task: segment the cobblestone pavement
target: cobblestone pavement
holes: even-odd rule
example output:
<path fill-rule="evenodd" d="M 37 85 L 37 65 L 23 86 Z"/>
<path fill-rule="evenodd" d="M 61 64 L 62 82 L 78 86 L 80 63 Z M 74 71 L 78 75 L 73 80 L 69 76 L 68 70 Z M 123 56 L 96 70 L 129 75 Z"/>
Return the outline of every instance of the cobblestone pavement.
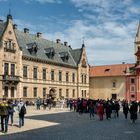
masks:
<path fill-rule="evenodd" d="M 9 133 L 5 134 L 0 133 L 0 140 L 140 140 L 140 119 L 138 119 L 136 123 L 137 124 L 132 124 L 130 120 L 131 119 L 125 120 L 124 117 L 122 113 L 120 113 L 120 118 L 108 120 L 104 119 L 104 121 L 99 121 L 97 116 L 95 116 L 95 118 L 91 120 L 89 118 L 89 114 L 86 114 L 80 115 L 77 113 L 68 111 L 67 109 L 62 110 L 60 109 L 53 109 L 50 111 L 43 110 L 37 111 L 34 109 L 29 108 L 28 110 L 28 114 L 26 115 L 25 126 L 19 129 L 16 125 L 18 124 L 18 118 L 16 113 L 16 115 L 15 121 L 14 119 L 15 125 L 13 126 L 9 126 Z M 139 117 L 140 118 L 140 114 Z"/>

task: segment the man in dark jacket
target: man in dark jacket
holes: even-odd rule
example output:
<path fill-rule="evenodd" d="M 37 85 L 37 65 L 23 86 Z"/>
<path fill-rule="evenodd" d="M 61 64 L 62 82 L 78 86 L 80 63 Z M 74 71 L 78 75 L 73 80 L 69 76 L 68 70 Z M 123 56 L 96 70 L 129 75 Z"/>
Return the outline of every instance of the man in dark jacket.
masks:
<path fill-rule="evenodd" d="M 136 101 L 132 101 L 130 107 L 130 119 L 131 119 L 134 124 L 137 119 L 137 117 L 138 105 Z"/>
<path fill-rule="evenodd" d="M 6 99 L 2 99 L 4 100 L 0 103 L 0 109 L 1 123 L 1 130 L 4 134 L 5 133 L 8 131 L 8 105 Z"/>

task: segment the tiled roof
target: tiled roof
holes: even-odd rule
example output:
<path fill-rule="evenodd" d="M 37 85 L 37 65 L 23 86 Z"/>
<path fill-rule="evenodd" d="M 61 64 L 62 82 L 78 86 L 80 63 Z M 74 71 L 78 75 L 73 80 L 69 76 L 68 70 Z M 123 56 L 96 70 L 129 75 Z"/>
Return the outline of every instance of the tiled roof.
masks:
<path fill-rule="evenodd" d="M 78 65 L 82 54 L 82 48 L 78 49 L 76 49 L 70 50 L 71 53 L 77 65 Z"/>
<path fill-rule="evenodd" d="M 16 33 L 17 39 L 19 44 L 22 49 L 23 53 L 23 55 L 28 56 L 34 58 L 38 58 L 43 60 L 47 60 L 48 62 L 52 62 L 74 66 L 76 67 L 77 65 L 72 56 L 70 52 L 70 50 L 68 46 L 65 46 L 59 43 L 54 43 L 56 42 L 51 41 L 41 38 L 39 38 L 34 35 L 32 35 L 28 33 L 21 32 L 17 30 Z M 37 44 L 38 50 L 37 48 L 37 53 L 35 54 L 34 55 L 29 52 L 27 48 L 28 48 L 27 44 L 30 44 L 35 42 Z M 48 58 L 46 54 L 45 53 L 45 49 L 48 49 L 53 47 L 54 49 L 54 53 L 55 53 L 53 58 L 52 59 Z M 69 58 L 67 62 L 65 62 L 61 59 L 60 54 L 62 52 L 68 52 L 69 56 Z"/>
<path fill-rule="evenodd" d="M 0 37 L 1 37 L 4 31 L 6 23 L 5 25 L 5 23 L 1 21 L 0 24 Z"/>
<path fill-rule="evenodd" d="M 92 66 L 90 69 L 90 77 L 96 77 L 111 76 L 121 76 L 125 75 L 126 68 L 128 68 L 129 66 L 129 68 L 134 66 L 136 64 L 116 64 L 112 65 L 108 65 L 96 66 Z"/>

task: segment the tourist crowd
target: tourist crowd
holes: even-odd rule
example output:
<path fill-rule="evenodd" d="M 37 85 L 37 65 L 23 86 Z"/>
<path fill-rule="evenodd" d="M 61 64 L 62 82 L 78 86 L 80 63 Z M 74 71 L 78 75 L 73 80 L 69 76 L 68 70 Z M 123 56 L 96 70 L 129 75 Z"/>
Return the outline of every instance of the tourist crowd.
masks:
<path fill-rule="evenodd" d="M 119 113 L 121 106 L 126 120 L 128 117 L 128 113 L 130 113 L 130 118 L 134 124 L 137 119 L 137 113 L 139 108 L 139 114 L 140 112 L 140 102 L 132 101 L 129 103 L 125 100 L 122 101 L 118 100 L 100 100 L 82 99 L 84 98 L 80 99 L 78 98 L 77 100 L 69 99 L 66 100 L 67 107 L 70 107 L 70 110 L 73 110 L 79 112 L 79 114 L 85 113 L 89 113 L 90 119 L 93 117 L 94 117 L 95 114 L 99 116 L 99 120 L 101 121 L 105 118 L 103 117 L 106 116 L 106 119 L 117 118 L 119 117 Z"/>
<path fill-rule="evenodd" d="M 120 109 L 123 111 L 125 120 L 126 119 L 128 119 L 128 113 L 130 113 L 130 118 L 134 124 L 137 119 L 137 114 L 138 110 L 140 113 L 140 102 L 132 101 L 129 103 L 125 100 L 122 101 L 118 100 L 96 100 L 80 98 L 76 99 L 65 99 L 63 98 L 58 101 L 59 102 L 59 106 L 62 110 L 64 107 L 69 108 L 70 108 L 70 111 L 74 111 L 79 113 L 79 115 L 82 115 L 84 113 L 88 113 L 90 119 L 94 118 L 95 115 L 98 115 L 100 121 L 103 121 L 105 117 L 108 121 L 109 120 L 112 118 L 118 118 Z M 20 128 L 20 127 L 24 126 L 24 118 L 27 109 L 26 106 L 31 105 L 31 104 L 29 101 L 23 102 L 23 100 L 21 98 L 19 101 L 15 100 L 16 101 L 10 100 L 6 100 L 5 98 L 1 101 L 0 102 L 0 115 L 1 131 L 2 133 L 6 133 L 8 130 L 8 124 L 12 123 L 11 124 L 12 127 L 14 120 L 14 115 L 15 111 L 18 111 L 19 121 L 18 127 Z M 50 110 L 52 106 L 56 106 L 56 104 L 51 98 L 45 99 L 37 98 L 32 104 L 36 106 L 36 110 L 40 110 L 41 108 L 42 107 L 45 111 L 48 106 L 49 111 Z"/>

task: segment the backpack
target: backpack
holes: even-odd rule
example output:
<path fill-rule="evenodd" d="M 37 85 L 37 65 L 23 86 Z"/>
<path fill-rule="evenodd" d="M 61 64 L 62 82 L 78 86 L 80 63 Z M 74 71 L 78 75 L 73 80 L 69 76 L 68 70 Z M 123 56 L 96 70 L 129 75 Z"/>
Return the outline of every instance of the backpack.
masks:
<path fill-rule="evenodd" d="M 26 114 L 26 109 L 24 105 L 23 105 L 20 110 L 20 113 L 18 113 L 22 115 Z"/>

